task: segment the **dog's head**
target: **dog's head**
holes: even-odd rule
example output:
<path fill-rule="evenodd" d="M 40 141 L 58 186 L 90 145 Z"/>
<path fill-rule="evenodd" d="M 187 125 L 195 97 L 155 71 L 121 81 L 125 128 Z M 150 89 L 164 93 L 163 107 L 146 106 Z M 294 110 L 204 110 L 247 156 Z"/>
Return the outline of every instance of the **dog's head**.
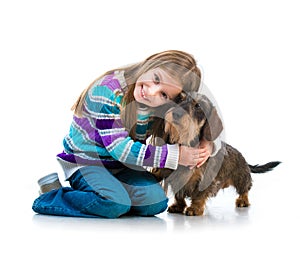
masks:
<path fill-rule="evenodd" d="M 190 146 L 193 146 L 199 143 L 200 139 L 204 138 L 209 141 L 215 140 L 223 130 L 223 125 L 215 107 L 207 97 L 198 93 L 194 93 L 187 95 L 186 99 L 176 106 L 168 111 L 165 117 L 165 133 L 167 134 L 169 143 L 177 143 Z"/>

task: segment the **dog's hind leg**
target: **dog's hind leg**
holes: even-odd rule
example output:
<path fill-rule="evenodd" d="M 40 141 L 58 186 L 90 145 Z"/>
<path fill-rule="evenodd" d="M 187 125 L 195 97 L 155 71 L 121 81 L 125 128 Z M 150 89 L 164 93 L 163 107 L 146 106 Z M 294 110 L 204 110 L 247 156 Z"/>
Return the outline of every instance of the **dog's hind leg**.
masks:
<path fill-rule="evenodd" d="M 236 207 L 240 207 L 238 208 L 245 207 L 249 207 L 250 205 L 248 197 L 248 192 L 246 192 L 244 193 L 239 195 L 239 196 L 236 200 Z"/>
<path fill-rule="evenodd" d="M 252 179 L 250 173 L 243 173 L 240 178 L 233 181 L 233 185 L 236 189 L 236 190 L 239 195 L 239 196 L 236 200 L 235 205 L 236 203 L 236 207 L 249 207 L 250 205 L 250 203 L 248 197 L 248 193 L 251 188 L 252 184 Z"/>

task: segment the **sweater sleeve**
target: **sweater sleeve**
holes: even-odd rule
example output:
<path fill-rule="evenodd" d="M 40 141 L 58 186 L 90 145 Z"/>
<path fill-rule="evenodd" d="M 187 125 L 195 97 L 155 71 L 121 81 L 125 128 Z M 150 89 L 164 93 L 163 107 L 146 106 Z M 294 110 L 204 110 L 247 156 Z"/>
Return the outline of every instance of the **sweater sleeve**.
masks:
<path fill-rule="evenodd" d="M 178 165 L 179 151 L 178 145 L 170 145 L 166 144 L 162 146 L 155 146 L 148 144 L 144 144 L 138 141 L 135 141 L 130 137 L 121 120 L 120 113 L 122 95 L 114 93 L 116 91 L 106 84 L 105 86 L 101 85 L 98 85 L 91 88 L 86 97 L 84 107 L 84 115 L 89 118 L 93 127 L 99 137 L 96 144 L 99 148 L 100 153 L 105 149 L 108 154 L 116 160 L 124 164 L 136 165 L 143 167 L 151 167 L 176 169 Z"/>

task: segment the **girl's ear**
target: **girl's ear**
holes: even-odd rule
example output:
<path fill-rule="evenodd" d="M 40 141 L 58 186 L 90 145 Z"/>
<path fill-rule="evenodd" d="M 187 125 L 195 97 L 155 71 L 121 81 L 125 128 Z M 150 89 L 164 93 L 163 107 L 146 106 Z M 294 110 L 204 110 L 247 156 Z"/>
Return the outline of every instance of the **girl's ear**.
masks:
<path fill-rule="evenodd" d="M 215 107 L 214 106 L 210 114 L 209 119 L 208 117 L 203 128 L 203 136 L 206 140 L 211 141 L 213 141 L 219 136 L 223 129 L 223 125 L 221 120 L 219 116 Z"/>

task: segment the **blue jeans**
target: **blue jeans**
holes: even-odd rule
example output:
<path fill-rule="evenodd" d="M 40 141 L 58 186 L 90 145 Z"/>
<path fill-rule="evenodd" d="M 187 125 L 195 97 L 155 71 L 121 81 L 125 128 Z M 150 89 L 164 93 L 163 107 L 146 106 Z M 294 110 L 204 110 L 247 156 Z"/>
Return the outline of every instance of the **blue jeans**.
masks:
<path fill-rule="evenodd" d="M 57 190 L 53 190 L 39 196 L 34 202 L 32 208 L 37 213 L 52 215 L 84 217 L 97 217 L 116 218 L 125 214 L 129 214 L 143 216 L 152 216 L 160 213 L 166 210 L 168 200 L 162 188 L 153 175 L 145 170 L 140 171 L 126 168 L 113 176 L 106 168 L 99 166 L 87 166 L 78 170 L 68 179 L 71 187 L 63 187 Z"/>

